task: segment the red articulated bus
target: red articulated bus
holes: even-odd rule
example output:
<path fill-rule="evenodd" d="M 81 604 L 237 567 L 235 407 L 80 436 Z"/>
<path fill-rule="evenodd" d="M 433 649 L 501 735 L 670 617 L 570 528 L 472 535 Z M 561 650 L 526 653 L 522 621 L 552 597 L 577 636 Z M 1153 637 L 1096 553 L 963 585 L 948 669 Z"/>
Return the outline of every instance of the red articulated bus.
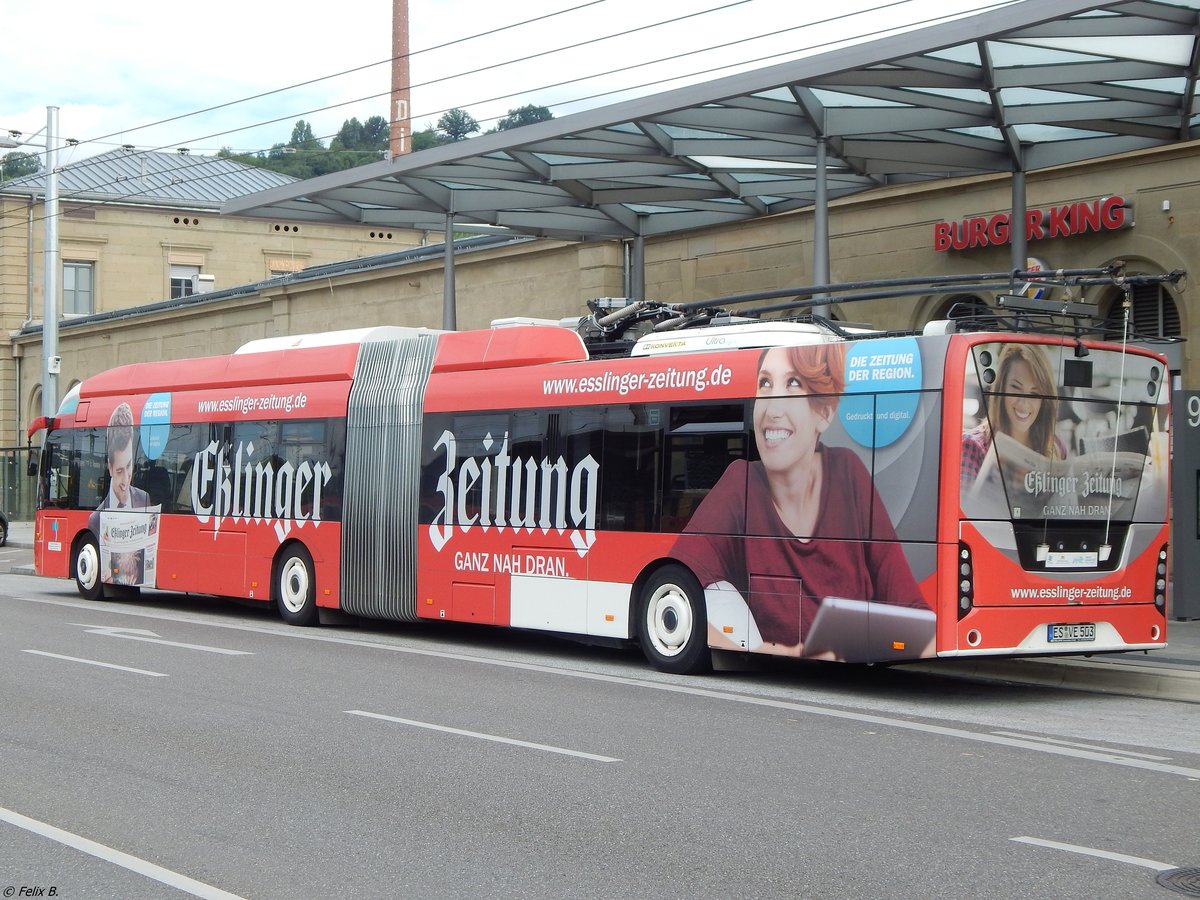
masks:
<path fill-rule="evenodd" d="M 651 664 L 670 672 L 702 672 L 718 650 L 876 663 L 974 654 L 1023 655 L 1159 648 L 1166 644 L 1168 377 L 1164 358 L 1139 349 L 1050 333 L 960 330 L 937 322 L 920 334 L 886 334 L 823 323 L 729 318 L 703 327 L 623 332 L 624 341 L 594 341 L 622 317 L 649 325 L 678 318 L 677 308 L 639 304 L 565 324 L 513 320 L 479 331 L 445 332 L 389 327 L 252 342 L 229 356 L 121 366 L 82 381 L 43 428 L 35 555 L 39 574 L 73 578 L 85 599 L 141 587 L 275 602 L 288 623 L 316 624 L 321 609 L 396 621 L 450 620 L 546 631 L 593 641 L 638 642 Z"/>

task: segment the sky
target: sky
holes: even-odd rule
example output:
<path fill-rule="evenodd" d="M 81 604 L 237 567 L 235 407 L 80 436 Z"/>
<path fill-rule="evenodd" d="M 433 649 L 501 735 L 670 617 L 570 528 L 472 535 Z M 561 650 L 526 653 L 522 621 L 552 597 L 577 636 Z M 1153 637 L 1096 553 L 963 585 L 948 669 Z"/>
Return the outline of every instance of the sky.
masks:
<path fill-rule="evenodd" d="M 302 8 L 252 0 L 210 0 L 165 14 L 161 2 L 126 0 L 119 4 L 62 0 L 48 8 L 32 2 L 12 5 L 2 16 L 6 36 L 0 87 L 0 134 L 16 129 L 32 142 L 42 142 L 48 106 L 58 106 L 58 137 L 80 142 L 60 150 L 60 166 L 129 143 L 140 149 L 188 149 L 194 154 L 266 150 L 289 140 L 296 121 L 303 118 L 326 145 L 346 119 L 388 115 L 392 48 L 392 0 L 339 0 L 322 8 L 338 14 L 289 13 Z M 550 108 L 555 117 L 779 62 L 911 26 L 1005 5 L 1012 0 L 841 0 L 828 4 L 779 0 L 531 0 L 516 4 L 477 0 L 409 0 L 411 97 L 414 130 L 434 125 L 446 109 L 463 108 L 487 130 L 510 110 L 530 103 Z M 46 13 L 70 27 L 50 29 Z"/>

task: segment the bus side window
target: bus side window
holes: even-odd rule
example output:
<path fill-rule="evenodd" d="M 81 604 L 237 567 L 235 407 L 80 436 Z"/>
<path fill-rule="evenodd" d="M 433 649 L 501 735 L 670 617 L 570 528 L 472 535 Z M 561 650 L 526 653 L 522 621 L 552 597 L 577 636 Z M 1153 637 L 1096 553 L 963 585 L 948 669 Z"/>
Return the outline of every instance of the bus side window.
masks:
<path fill-rule="evenodd" d="M 107 463 L 107 428 L 88 428 L 75 431 L 75 451 L 70 477 L 69 502 L 70 508 L 96 509 L 109 490 L 109 477 Z"/>
<path fill-rule="evenodd" d="M 744 404 L 721 404 L 674 408 L 671 412 L 671 428 L 667 439 L 665 488 L 660 531 L 676 534 L 685 528 L 696 508 L 734 460 L 747 458 L 749 442 Z"/>
<path fill-rule="evenodd" d="M 332 434 L 334 427 L 332 419 L 307 420 L 259 423 L 266 427 L 255 446 L 255 460 L 265 460 L 266 453 L 261 451 L 259 445 L 269 448 L 269 442 L 275 444 L 272 459 L 279 459 L 271 465 L 276 473 L 285 460 L 296 472 L 304 465 L 310 473 L 323 464 L 330 467 L 330 478 L 340 477 L 340 470 L 331 454 Z M 298 496 L 300 506 L 292 511 L 293 518 L 309 518 L 323 511 L 313 509 L 314 491 L 309 489 Z M 325 490 L 322 490 L 322 508 L 326 507 Z M 236 439 L 242 441 L 240 433 Z"/>
<path fill-rule="evenodd" d="M 62 431 L 49 434 L 43 451 L 43 466 L 46 472 L 46 477 L 39 488 L 41 506 L 51 508 L 69 508 L 70 502 L 72 464 L 75 456 L 73 431 Z"/>
<path fill-rule="evenodd" d="M 162 512 L 172 512 L 173 499 L 170 475 L 161 461 L 152 463 L 148 462 L 140 466 L 134 484 L 147 492 L 150 506 L 162 506 Z"/>
<path fill-rule="evenodd" d="M 629 407 L 610 407 L 606 419 L 604 437 L 604 462 L 606 467 L 601 476 L 606 520 L 603 527 L 623 530 L 652 531 L 660 513 L 662 465 L 662 409 L 655 407 L 638 405 Z"/>
<path fill-rule="evenodd" d="M 173 512 L 186 513 L 193 511 L 192 490 L 193 470 L 197 455 L 212 441 L 216 440 L 220 434 L 217 423 L 178 423 L 172 425 L 167 447 L 160 459 L 171 474 L 173 502 L 171 508 Z M 202 504 L 212 501 L 212 487 L 201 499 Z"/>

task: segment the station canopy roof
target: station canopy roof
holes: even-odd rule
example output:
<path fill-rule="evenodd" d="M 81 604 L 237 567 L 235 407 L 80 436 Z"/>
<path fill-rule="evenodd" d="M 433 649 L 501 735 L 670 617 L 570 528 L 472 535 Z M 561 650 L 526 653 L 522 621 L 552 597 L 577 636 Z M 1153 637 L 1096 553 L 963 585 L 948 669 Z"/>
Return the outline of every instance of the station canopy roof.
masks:
<path fill-rule="evenodd" d="M 357 223 L 374 227 L 441 229 L 450 215 L 457 228 L 486 224 L 525 234 L 569 240 L 600 240 L 676 233 L 812 206 L 817 199 L 819 143 L 824 143 L 827 198 L 832 199 L 886 185 L 991 173 L 1028 171 L 1199 138 L 1200 0 L 1020 0 L 982 13 L 658 94 L 426 150 L 229 200 L 222 213 L 315 223 Z"/>

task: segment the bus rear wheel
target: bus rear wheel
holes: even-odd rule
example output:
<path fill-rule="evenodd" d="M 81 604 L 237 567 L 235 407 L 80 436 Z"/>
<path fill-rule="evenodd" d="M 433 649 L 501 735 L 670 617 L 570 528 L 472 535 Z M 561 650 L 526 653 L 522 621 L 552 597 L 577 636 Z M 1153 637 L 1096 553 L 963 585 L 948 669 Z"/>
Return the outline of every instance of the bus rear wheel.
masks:
<path fill-rule="evenodd" d="M 297 545 L 289 548 L 280 559 L 276 572 L 274 589 L 276 602 L 282 618 L 289 624 L 303 626 L 316 624 L 318 617 L 315 595 L 315 576 L 311 556 L 303 547 Z"/>
<path fill-rule="evenodd" d="M 644 655 L 660 671 L 677 674 L 698 674 L 711 669 L 711 656 L 707 643 L 707 619 L 702 589 L 694 576 L 681 566 L 669 565 L 655 572 L 642 589 L 638 620 L 640 642 Z"/>
<path fill-rule="evenodd" d="M 72 571 L 79 594 L 88 601 L 96 601 L 102 599 L 104 591 L 101 576 L 100 554 L 96 538 L 88 534 L 77 543 L 72 560 Z"/>

